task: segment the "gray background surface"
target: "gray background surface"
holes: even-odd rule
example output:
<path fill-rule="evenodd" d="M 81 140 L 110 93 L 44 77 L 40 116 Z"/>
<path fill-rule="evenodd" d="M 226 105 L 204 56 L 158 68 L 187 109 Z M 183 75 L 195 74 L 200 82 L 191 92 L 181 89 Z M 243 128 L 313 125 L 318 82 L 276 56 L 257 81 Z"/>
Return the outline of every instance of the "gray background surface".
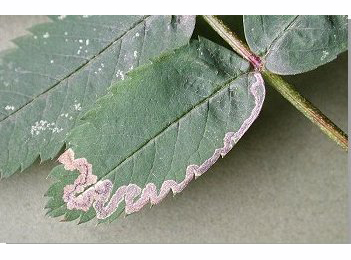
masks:
<path fill-rule="evenodd" d="M 123 217 L 109 225 L 96 226 L 94 221 L 81 225 L 74 223 L 65 223 L 45 217 L 44 207 L 46 200 L 43 196 L 52 181 L 45 178 L 55 163 L 51 162 L 36 164 L 22 173 L 0 181 L 0 242 L 19 243 L 168 243 L 346 243 L 348 238 L 347 191 L 348 180 L 347 169 L 347 154 L 328 138 L 276 92 L 267 85 L 267 96 L 261 115 L 238 144 L 224 159 L 220 159 L 208 172 L 188 186 L 185 191 L 175 197 L 169 196 L 159 205 L 123 219 Z M 300 91 L 346 132 L 347 128 L 347 53 L 344 53 L 335 61 L 303 75 L 286 77 L 289 82 L 294 84 Z M 25 29 L 36 23 L 47 21 L 46 17 L 34 16 L 11 17 L 0 16 L 0 51 L 13 46 L 10 40 L 26 33 Z"/>

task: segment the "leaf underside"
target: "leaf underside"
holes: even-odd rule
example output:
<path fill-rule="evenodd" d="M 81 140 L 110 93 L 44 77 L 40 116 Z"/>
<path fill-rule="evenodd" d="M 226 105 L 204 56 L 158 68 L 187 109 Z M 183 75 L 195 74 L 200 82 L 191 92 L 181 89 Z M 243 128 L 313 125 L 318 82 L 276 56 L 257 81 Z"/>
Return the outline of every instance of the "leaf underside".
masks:
<path fill-rule="evenodd" d="M 347 20 L 347 16 L 335 15 L 293 15 L 289 16 L 281 15 L 249 15 L 244 17 L 244 27 L 246 40 L 251 50 L 256 54 L 262 57 L 266 68 L 271 72 L 284 75 L 296 74 L 306 72 L 314 69 L 335 59 L 337 55 L 347 50 L 348 39 Z"/>
<path fill-rule="evenodd" d="M 96 216 L 101 222 L 112 221 L 124 212 L 129 214 L 139 210 L 149 202 L 156 204 L 162 200 L 172 188 L 173 193 L 179 193 L 194 176 L 200 176 L 221 156 L 225 155 L 246 131 L 257 116 L 261 108 L 265 93 L 263 81 L 259 73 L 250 71 L 250 64 L 227 49 L 204 39 L 200 39 L 156 60 L 131 72 L 127 80 L 121 81 L 112 87 L 108 95 L 98 100 L 96 106 L 82 118 L 83 124 L 74 128 L 68 137 L 69 149 L 63 155 L 66 161 L 65 168 L 61 165 L 54 168 L 50 175 L 57 180 L 45 194 L 50 197 L 46 207 L 50 217 L 64 216 L 64 220 L 69 221 L 80 218 L 79 223 L 88 221 Z M 92 174 L 87 170 L 92 165 Z M 92 181 L 95 175 L 98 181 Z M 71 155 L 73 150 L 76 158 Z M 68 193 L 74 189 L 74 194 Z M 80 178 L 76 179 L 80 171 Z"/>
<path fill-rule="evenodd" d="M 75 126 L 79 124 L 79 116 L 88 110 L 95 102 L 97 98 L 107 93 L 107 88 L 113 83 L 126 78 L 126 73 L 142 64 L 166 51 L 185 45 L 191 37 L 195 23 L 195 16 L 69 16 L 65 17 L 51 17 L 52 22 L 35 26 L 28 30 L 33 34 L 13 40 L 18 48 L 3 53 L 0 58 L 0 171 L 1 177 L 9 176 L 18 170 L 23 170 L 33 163 L 39 156 L 42 161 L 55 157 L 62 147 L 67 133 Z"/>

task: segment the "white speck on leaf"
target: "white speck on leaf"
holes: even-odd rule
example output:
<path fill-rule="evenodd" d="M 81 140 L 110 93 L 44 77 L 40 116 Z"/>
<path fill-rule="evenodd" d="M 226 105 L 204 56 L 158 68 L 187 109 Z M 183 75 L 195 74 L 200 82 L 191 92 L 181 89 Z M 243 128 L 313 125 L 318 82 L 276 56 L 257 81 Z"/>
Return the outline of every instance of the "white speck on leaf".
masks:
<path fill-rule="evenodd" d="M 79 43 L 83 43 L 83 40 L 81 39 L 79 39 Z"/>
<path fill-rule="evenodd" d="M 51 60 L 50 63 L 53 64 L 54 62 L 54 60 Z"/>
<path fill-rule="evenodd" d="M 5 107 L 5 111 L 6 109 L 7 111 L 9 110 L 13 110 L 16 108 L 14 106 L 8 105 Z"/>
<path fill-rule="evenodd" d="M 57 19 L 62 20 L 66 18 L 66 15 L 61 15 L 57 17 L 59 18 Z"/>
<path fill-rule="evenodd" d="M 45 120 L 39 120 L 41 121 L 36 121 L 34 125 L 31 126 L 31 135 L 38 135 L 42 132 L 48 130 L 52 132 L 53 133 L 58 133 L 62 131 L 64 129 L 62 128 L 57 127 L 55 122 L 50 123 Z"/>
<path fill-rule="evenodd" d="M 32 37 L 35 39 L 39 38 L 35 35 Z"/>
<path fill-rule="evenodd" d="M 121 80 L 124 80 L 124 75 L 123 71 L 119 70 L 118 70 L 116 74 L 117 79 L 118 78 L 121 78 Z"/>
<path fill-rule="evenodd" d="M 75 99 L 74 108 L 76 111 L 81 111 L 82 108 L 80 103 L 76 102 L 78 101 L 76 100 Z"/>
<path fill-rule="evenodd" d="M 65 34 L 67 37 L 68 33 L 69 32 L 64 32 L 64 36 Z"/>
<path fill-rule="evenodd" d="M 329 54 L 329 52 L 324 50 L 322 56 L 321 57 L 321 61 L 323 61 Z"/>
<path fill-rule="evenodd" d="M 87 39 L 85 43 L 86 43 L 86 46 L 90 45 L 89 44 L 89 39 Z"/>
<path fill-rule="evenodd" d="M 47 31 L 43 36 L 43 38 L 47 39 L 48 37 L 49 39 L 50 35 Z M 44 43 L 45 45 L 45 42 Z"/>
<path fill-rule="evenodd" d="M 137 58 L 138 52 L 139 51 L 134 51 L 133 55 L 134 55 L 135 58 Z"/>

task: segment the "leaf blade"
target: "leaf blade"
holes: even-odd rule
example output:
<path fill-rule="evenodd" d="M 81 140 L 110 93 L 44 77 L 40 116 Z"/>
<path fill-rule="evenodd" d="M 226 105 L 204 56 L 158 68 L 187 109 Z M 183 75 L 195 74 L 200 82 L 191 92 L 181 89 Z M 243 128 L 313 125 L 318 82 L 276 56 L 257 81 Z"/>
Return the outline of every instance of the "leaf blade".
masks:
<path fill-rule="evenodd" d="M 73 130 L 69 136 L 70 146 L 80 159 L 75 160 L 71 149 L 60 159 L 69 163 L 81 161 L 88 168 L 92 167 L 98 182 L 91 189 L 104 191 L 108 188 L 99 185 L 110 185 L 109 195 L 114 194 L 106 212 L 98 199 L 94 207 L 100 219 L 112 220 L 125 210 L 127 215 L 140 209 L 151 199 L 153 204 L 160 202 L 172 187 L 174 193 L 180 192 L 194 176 L 201 176 L 220 156 L 224 156 L 241 137 L 258 115 L 264 99 L 264 85 L 259 73 L 250 72 L 250 64 L 232 52 L 206 40 L 195 41 L 172 54 L 159 58 L 150 65 L 139 68 L 131 73 L 129 79 L 116 85 L 108 96 L 98 100 L 96 107 L 84 117 L 85 123 Z M 141 189 L 152 189 L 153 197 L 140 199 L 138 205 L 122 198 L 130 196 L 134 188 L 138 194 L 132 200 L 139 196 Z M 68 202 L 68 208 L 82 203 L 82 213 L 88 209 L 84 201 L 87 197 L 82 195 L 78 204 Z M 61 199 L 68 194 L 57 188 L 57 193 L 52 199 Z M 66 170 L 60 165 L 55 170 L 60 175 Z M 253 94 L 251 87 L 257 89 L 257 93 Z M 59 177 L 59 182 L 65 181 Z M 142 91 L 145 87 L 149 91 Z M 153 194 L 156 190 L 158 195 Z"/>

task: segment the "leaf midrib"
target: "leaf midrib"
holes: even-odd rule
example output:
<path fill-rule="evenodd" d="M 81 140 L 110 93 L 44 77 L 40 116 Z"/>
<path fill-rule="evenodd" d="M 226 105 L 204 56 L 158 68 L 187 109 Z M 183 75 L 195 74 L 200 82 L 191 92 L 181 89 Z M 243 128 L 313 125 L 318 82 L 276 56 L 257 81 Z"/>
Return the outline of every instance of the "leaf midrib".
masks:
<path fill-rule="evenodd" d="M 90 63 L 94 61 L 103 53 L 109 48 L 123 37 L 130 31 L 132 30 L 140 24 L 145 22 L 145 20 L 152 16 L 150 15 L 146 15 L 148 16 L 145 16 L 140 20 L 134 23 L 133 24 L 130 28 L 126 30 L 123 34 L 111 41 L 111 43 L 106 46 L 96 54 L 90 59 L 86 59 L 86 62 L 81 65 L 76 69 L 60 80 L 59 80 L 54 84 L 50 87 L 41 93 L 37 95 L 13 112 L 13 113 L 9 114 L 5 117 L 0 120 L 0 123 L 4 121 L 23 109 L 24 108 L 42 96 L 46 94 L 57 86 L 61 83 L 75 74 L 85 67 L 89 65 Z"/>
<path fill-rule="evenodd" d="M 200 106 L 206 102 L 211 98 L 217 94 L 224 89 L 228 87 L 232 82 L 236 80 L 240 77 L 247 76 L 252 73 L 252 71 L 248 71 L 241 74 L 239 75 L 231 78 L 223 82 L 223 86 L 219 88 L 210 95 L 202 100 L 194 106 L 185 112 L 183 114 L 161 130 L 149 140 L 142 144 L 141 146 L 131 153 L 117 165 L 110 170 L 103 176 L 99 177 L 98 180 L 100 180 L 109 176 L 112 172 L 129 159 L 133 157 L 137 152 L 141 150 L 168 129 L 179 122 L 181 119 L 185 117 L 195 109 Z M 222 84 L 217 84 L 220 85 Z M 91 123 L 86 123 L 89 124 Z"/>

